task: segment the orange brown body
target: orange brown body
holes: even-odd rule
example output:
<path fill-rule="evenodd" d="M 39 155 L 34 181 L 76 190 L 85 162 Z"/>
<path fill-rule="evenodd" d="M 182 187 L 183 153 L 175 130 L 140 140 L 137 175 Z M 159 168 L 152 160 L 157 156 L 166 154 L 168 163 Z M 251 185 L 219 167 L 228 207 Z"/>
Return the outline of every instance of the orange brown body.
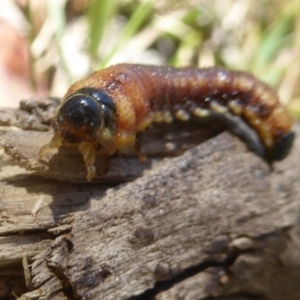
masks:
<path fill-rule="evenodd" d="M 256 131 L 266 150 L 266 155 L 269 160 L 280 160 L 286 156 L 292 144 L 294 135 L 292 131 L 293 120 L 284 106 L 279 102 L 278 97 L 272 89 L 249 74 L 244 72 L 232 71 L 215 67 L 202 69 L 192 68 L 176 68 L 129 64 L 119 64 L 94 73 L 72 85 L 65 96 L 55 122 L 55 134 L 51 142 L 41 149 L 41 153 L 64 144 L 78 144 L 79 150 L 82 154 L 88 171 L 88 179 L 92 178 L 95 174 L 94 164 L 96 152 L 103 156 L 109 156 L 117 150 L 122 151 L 136 146 L 136 134 L 144 130 L 153 122 L 172 122 L 173 118 L 188 122 L 191 116 L 206 117 L 213 111 L 219 113 L 231 113 L 239 116 L 252 128 Z"/>

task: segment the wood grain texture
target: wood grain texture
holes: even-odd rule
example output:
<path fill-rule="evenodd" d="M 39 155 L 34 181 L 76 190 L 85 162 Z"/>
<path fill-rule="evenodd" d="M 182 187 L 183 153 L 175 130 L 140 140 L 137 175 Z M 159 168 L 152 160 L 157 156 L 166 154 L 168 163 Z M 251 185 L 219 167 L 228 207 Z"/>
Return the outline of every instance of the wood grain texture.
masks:
<path fill-rule="evenodd" d="M 0 296 L 9 295 L 13 285 L 13 290 L 24 294 L 20 299 L 231 299 L 271 299 L 276 300 L 299 299 L 300 292 L 298 285 L 300 276 L 299 255 L 300 248 L 298 215 L 300 188 L 300 171 L 298 159 L 300 144 L 299 138 L 290 156 L 283 162 L 276 164 L 273 172 L 267 164 L 246 149 L 245 145 L 226 132 L 174 158 L 165 158 L 144 170 L 141 177 L 131 182 L 113 187 L 101 184 L 75 184 L 34 176 L 30 176 L 18 169 L 18 176 L 6 175 L 7 165 L 2 167 L 1 196 L 1 263 L 4 277 L 0 284 L 7 284 L 7 289 L 0 290 Z M 31 264 L 30 270 L 32 291 L 18 284 L 24 276 L 21 262 L 25 255 Z M 37 202 L 42 196 L 42 201 L 36 212 L 32 213 Z M 13 268 L 19 272 L 7 273 Z"/>

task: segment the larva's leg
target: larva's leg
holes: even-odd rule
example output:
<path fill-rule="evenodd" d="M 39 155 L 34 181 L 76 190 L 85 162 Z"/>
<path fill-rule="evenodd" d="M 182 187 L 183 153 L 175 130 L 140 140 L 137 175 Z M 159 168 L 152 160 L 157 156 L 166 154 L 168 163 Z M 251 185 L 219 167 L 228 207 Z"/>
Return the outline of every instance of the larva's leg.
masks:
<path fill-rule="evenodd" d="M 140 162 L 144 162 L 146 159 L 146 158 L 145 154 L 142 153 L 140 149 L 140 145 L 135 144 L 133 148 L 136 155 L 137 155 Z"/>
<path fill-rule="evenodd" d="M 97 173 L 100 175 L 104 175 L 108 172 L 110 167 L 109 160 L 109 156 L 107 155 L 102 155 L 100 154 L 101 167 L 99 171 L 99 168 Z"/>
<path fill-rule="evenodd" d="M 87 172 L 87 180 L 89 181 L 94 177 L 96 173 L 96 169 L 94 165 L 96 156 L 96 148 L 94 144 L 90 142 L 82 142 L 79 146 L 78 150 L 83 156 L 83 160 L 86 166 Z"/>
<path fill-rule="evenodd" d="M 62 142 L 61 137 L 58 131 L 54 133 L 54 135 L 50 142 L 42 147 L 39 152 L 39 156 L 41 157 L 42 156 L 49 151 L 56 148 L 60 148 L 62 146 Z"/>
<path fill-rule="evenodd" d="M 224 114 L 228 112 L 228 108 L 225 106 L 220 104 L 216 101 L 213 100 L 212 102 L 211 100 L 210 109 L 213 111 L 220 114 Z"/>
<path fill-rule="evenodd" d="M 136 154 L 141 162 L 145 161 L 146 157 L 145 156 L 141 151 L 140 149 L 142 137 L 142 132 L 138 132 L 130 133 L 126 132 L 122 132 L 117 135 L 117 136 L 114 142 L 115 151 L 117 149 L 122 153 L 127 153 L 128 151 L 133 149 Z"/>
<path fill-rule="evenodd" d="M 173 114 L 176 119 L 182 121 L 188 121 L 190 119 L 190 115 L 188 111 L 178 106 L 174 108 Z"/>
<path fill-rule="evenodd" d="M 136 140 L 134 145 L 133 148 L 134 151 L 140 161 L 140 162 L 144 162 L 146 160 L 146 156 L 141 152 L 141 148 L 140 150 L 143 140 L 143 132 L 138 132 L 136 135 Z"/>

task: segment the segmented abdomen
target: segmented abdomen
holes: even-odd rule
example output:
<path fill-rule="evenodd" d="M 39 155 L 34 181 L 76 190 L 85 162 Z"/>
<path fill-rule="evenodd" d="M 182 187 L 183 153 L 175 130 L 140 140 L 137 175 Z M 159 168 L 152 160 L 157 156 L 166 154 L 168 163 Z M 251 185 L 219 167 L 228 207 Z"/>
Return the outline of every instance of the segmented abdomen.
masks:
<path fill-rule="evenodd" d="M 284 135 L 287 140 L 286 134 L 290 132 L 293 122 L 292 118 L 285 107 L 281 104 L 275 91 L 265 84 L 259 81 L 251 75 L 245 72 L 231 71 L 225 69 L 213 67 L 204 69 L 186 68 L 177 69 L 168 67 L 159 67 L 135 65 L 128 65 L 128 67 L 140 81 L 146 92 L 146 96 L 152 111 L 154 121 L 171 121 L 173 117 L 185 121 L 189 119 L 191 115 L 200 116 L 206 116 L 212 111 L 223 113 L 228 111 L 236 115 L 240 115 L 250 126 L 256 130 L 263 143 L 267 148 L 271 149 L 281 142 Z"/>

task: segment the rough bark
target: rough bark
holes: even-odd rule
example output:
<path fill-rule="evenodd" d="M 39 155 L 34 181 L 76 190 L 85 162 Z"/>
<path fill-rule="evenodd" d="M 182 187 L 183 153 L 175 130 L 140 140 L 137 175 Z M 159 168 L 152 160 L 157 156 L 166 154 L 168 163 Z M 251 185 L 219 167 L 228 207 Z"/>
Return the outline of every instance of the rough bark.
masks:
<path fill-rule="evenodd" d="M 68 159 L 71 152 L 58 153 L 56 166 L 36 159 L 38 148 L 49 137 L 46 132 L 10 131 L 1 137 L 6 157 L 32 170 L 28 172 L 20 167 L 3 163 L 0 174 L 1 211 L 0 242 L 0 297 L 7 299 L 14 294 L 24 299 L 188 299 L 250 299 L 295 300 L 300 298 L 300 220 L 299 216 L 300 180 L 299 156 L 300 142 L 298 138 L 289 157 L 272 168 L 245 147 L 242 142 L 228 133 L 223 133 L 175 157 L 149 159 L 146 165 L 141 165 L 135 158 L 117 157 L 112 159 L 112 172 L 106 176 L 106 183 L 83 183 L 85 175 L 80 157 Z M 49 178 L 67 179 L 69 175 L 78 184 Z M 132 181 L 120 184 L 116 181 L 126 181 L 128 173 Z M 121 162 L 127 169 L 120 173 Z M 67 165 L 61 165 L 67 159 Z"/>

